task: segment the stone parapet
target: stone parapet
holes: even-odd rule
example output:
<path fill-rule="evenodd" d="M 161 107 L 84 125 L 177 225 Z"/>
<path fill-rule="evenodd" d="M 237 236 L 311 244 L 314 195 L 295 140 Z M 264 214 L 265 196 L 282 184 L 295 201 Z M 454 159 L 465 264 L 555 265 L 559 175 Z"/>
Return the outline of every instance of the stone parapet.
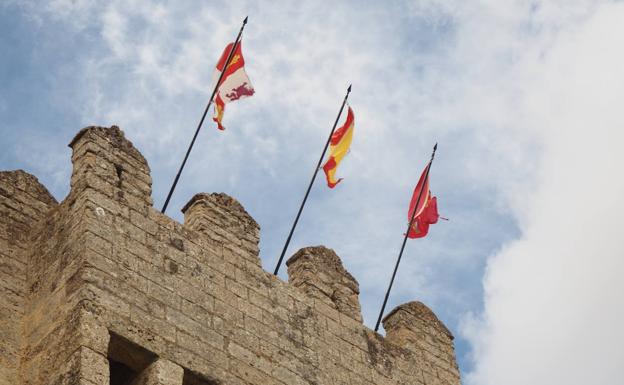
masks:
<path fill-rule="evenodd" d="M 456 362 L 453 341 L 454 337 L 448 329 L 427 306 L 420 302 L 414 301 L 399 306 L 392 310 L 383 320 L 383 325 L 386 332 L 386 340 L 389 342 L 411 351 L 423 362 L 423 371 L 432 379 L 429 383 L 433 381 L 447 381 L 442 383 L 459 383 L 460 379 L 458 366 Z"/>
<path fill-rule="evenodd" d="M 97 190 L 110 197 L 131 207 L 151 206 L 153 202 L 151 195 L 151 189 L 152 181 L 148 164 L 143 156 L 125 137 L 124 133 L 117 126 L 107 127 L 90 126 L 82 129 L 69 144 L 73 151 L 72 157 L 73 171 L 71 178 L 71 188 L 72 192 L 82 191 L 89 187 Z"/>
<path fill-rule="evenodd" d="M 259 251 L 259 240 L 260 228 L 256 221 L 251 217 L 237 200 L 223 193 L 201 193 L 195 195 L 185 206 L 182 210 L 184 214 L 184 223 L 187 228 L 194 230 L 203 234 L 214 244 L 224 248 L 230 252 L 235 253 L 260 266 Z"/>
<path fill-rule="evenodd" d="M 288 262 L 289 284 L 262 269 L 258 257 L 259 226 L 236 200 L 223 194 L 198 194 L 184 207 L 185 224 L 181 224 L 152 208 L 151 178 L 147 162 L 117 126 L 84 128 L 71 143 L 73 167 L 70 193 L 60 205 L 31 176 L 0 174 L 0 271 L 3 279 L 0 294 L 0 309 L 10 322 L 0 322 L 0 336 L 8 342 L 0 346 L 0 385 L 88 384 L 95 385 L 161 384 L 166 385 L 242 385 L 261 384 L 284 385 L 400 385 L 460 385 L 450 333 L 423 304 L 412 303 L 401 306 L 384 319 L 388 337 L 383 337 L 362 324 L 358 285 L 333 251 L 321 246 L 299 250 Z"/>

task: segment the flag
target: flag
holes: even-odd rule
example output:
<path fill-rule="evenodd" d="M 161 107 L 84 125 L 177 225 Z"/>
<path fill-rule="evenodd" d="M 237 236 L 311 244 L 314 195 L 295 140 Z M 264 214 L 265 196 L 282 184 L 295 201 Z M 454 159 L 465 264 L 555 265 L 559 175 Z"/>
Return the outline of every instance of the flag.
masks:
<path fill-rule="evenodd" d="M 408 213 L 408 221 L 411 221 L 413 215 L 414 215 L 414 219 L 408 233 L 408 238 L 420 238 L 426 236 L 428 232 L 429 225 L 437 223 L 439 216 L 437 209 L 437 198 L 433 197 L 429 189 L 429 183 L 427 171 L 430 166 L 429 163 L 421 175 L 421 176 L 414 190 Z M 414 212 L 419 195 L 421 196 L 415 215 Z"/>
<path fill-rule="evenodd" d="M 245 71 L 244 66 L 245 62 L 242 53 L 241 41 L 236 47 L 234 52 L 218 87 L 215 98 L 215 114 L 213 119 L 217 124 L 220 131 L 225 129 L 222 123 L 223 116 L 225 108 L 225 104 L 253 95 L 255 92 Z M 218 81 L 219 77 L 224 70 L 225 64 L 234 44 L 230 42 L 225 48 L 217 64 L 213 74 L 214 84 Z"/>
<path fill-rule="evenodd" d="M 426 236 L 428 232 L 430 224 L 434 224 L 438 222 L 439 216 L 437 209 L 437 197 L 432 197 L 430 191 L 426 200 L 424 209 L 420 215 L 414 219 L 414 221 L 408 235 L 409 238 L 420 238 Z"/>
<path fill-rule="evenodd" d="M 337 167 L 348 152 L 352 141 L 354 126 L 354 116 L 351 108 L 349 105 L 346 121 L 337 131 L 335 131 L 330 140 L 330 153 L 327 162 L 323 165 L 323 169 L 326 175 L 327 183 L 330 188 L 334 188 L 342 179 L 335 180 L 335 174 Z"/>

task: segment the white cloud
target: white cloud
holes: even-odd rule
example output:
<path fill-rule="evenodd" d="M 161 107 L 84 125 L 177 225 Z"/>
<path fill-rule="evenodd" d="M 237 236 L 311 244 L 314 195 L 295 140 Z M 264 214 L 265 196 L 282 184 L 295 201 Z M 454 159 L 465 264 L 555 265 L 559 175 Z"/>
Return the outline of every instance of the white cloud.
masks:
<path fill-rule="evenodd" d="M 509 70 L 502 99 L 516 89 L 515 103 L 501 105 L 510 117 L 509 125 L 523 129 L 539 147 L 539 159 L 535 164 L 535 183 L 527 183 L 520 189 L 507 187 L 507 194 L 521 226 L 521 238 L 509 244 L 489 261 L 485 278 L 485 310 L 482 316 L 466 321 L 464 330 L 474 345 L 475 370 L 468 376 L 467 383 L 480 385 L 501 384 L 619 384 L 621 364 L 624 360 L 622 324 L 624 320 L 624 285 L 620 277 L 624 270 L 624 241 L 621 236 L 624 210 L 624 178 L 618 168 L 624 165 L 621 101 L 624 97 L 624 54 L 619 48 L 624 44 L 624 4 L 611 4 L 594 7 L 554 8 L 547 2 L 534 5 L 544 9 L 541 16 L 525 15 L 524 25 L 535 24 Z M 582 8 L 583 17 L 575 13 Z"/>

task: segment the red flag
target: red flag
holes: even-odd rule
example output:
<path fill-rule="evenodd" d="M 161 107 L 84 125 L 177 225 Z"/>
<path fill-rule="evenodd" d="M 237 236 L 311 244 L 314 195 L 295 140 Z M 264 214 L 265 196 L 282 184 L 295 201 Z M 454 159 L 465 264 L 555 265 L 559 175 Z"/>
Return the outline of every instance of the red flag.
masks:
<path fill-rule="evenodd" d="M 410 203 L 408 215 L 408 221 L 411 220 L 414 210 L 415 206 L 420 194 L 422 188 L 422 194 L 420 199 L 419 206 L 415 214 L 416 217 L 420 215 L 423 210 L 425 206 L 427 196 L 429 192 L 429 182 L 427 172 L 430 166 L 429 162 L 423 171 L 415 188 L 413 194 L 412 199 Z M 427 178 L 425 181 L 425 176 Z"/>
<path fill-rule="evenodd" d="M 415 218 L 411 228 L 408 234 L 408 238 L 420 238 L 426 236 L 428 232 L 430 224 L 434 224 L 438 222 L 439 216 L 437 209 L 437 198 L 431 196 L 430 192 L 427 198 L 425 207 L 423 211 L 419 216 Z"/>
<path fill-rule="evenodd" d="M 437 223 L 439 216 L 437 209 L 437 201 L 436 197 L 433 197 L 429 189 L 429 182 L 427 172 L 430 165 L 429 163 L 421 175 L 418 183 L 415 188 L 409 208 L 408 215 L 408 220 L 409 222 L 412 218 L 416 204 L 420 194 L 420 199 L 414 219 L 408 233 L 408 238 L 420 238 L 426 236 L 428 232 L 429 225 Z"/>

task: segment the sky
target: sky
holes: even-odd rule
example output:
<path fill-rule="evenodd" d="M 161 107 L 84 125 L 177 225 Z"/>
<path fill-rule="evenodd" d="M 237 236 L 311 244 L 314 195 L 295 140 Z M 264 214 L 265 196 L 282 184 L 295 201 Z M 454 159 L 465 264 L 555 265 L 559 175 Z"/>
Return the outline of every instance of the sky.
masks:
<path fill-rule="evenodd" d="M 364 324 L 373 327 L 401 244 L 411 193 L 436 141 L 440 145 L 431 172 L 431 187 L 441 214 L 451 220 L 433 225 L 427 238 L 408 241 L 387 309 L 415 299 L 428 304 L 453 333 L 464 385 L 618 384 L 624 355 L 624 298 L 623 175 L 620 168 L 624 163 L 621 103 L 624 97 L 624 2 L 591 0 L 454 0 L 293 2 L 213 1 L 78 0 L 24 1 L 0 0 L 0 170 L 23 169 L 36 175 L 59 201 L 68 194 L 71 169 L 69 142 L 81 127 L 119 125 L 151 164 L 155 207 L 160 208 L 210 94 L 213 68 L 226 43 L 233 40 L 245 15 L 250 17 L 242 39 L 247 71 L 257 94 L 227 106 L 222 133 L 209 121 L 202 129 L 167 213 L 182 222 L 181 208 L 196 192 L 224 192 L 237 198 L 261 226 L 261 256 L 264 269 L 272 271 L 349 83 L 354 85 L 349 100 L 355 114 L 355 132 L 351 150 L 336 172 L 345 179 L 332 191 L 325 186 L 322 176 L 316 181 L 287 255 L 302 247 L 322 244 L 334 249 L 360 284 Z"/>

